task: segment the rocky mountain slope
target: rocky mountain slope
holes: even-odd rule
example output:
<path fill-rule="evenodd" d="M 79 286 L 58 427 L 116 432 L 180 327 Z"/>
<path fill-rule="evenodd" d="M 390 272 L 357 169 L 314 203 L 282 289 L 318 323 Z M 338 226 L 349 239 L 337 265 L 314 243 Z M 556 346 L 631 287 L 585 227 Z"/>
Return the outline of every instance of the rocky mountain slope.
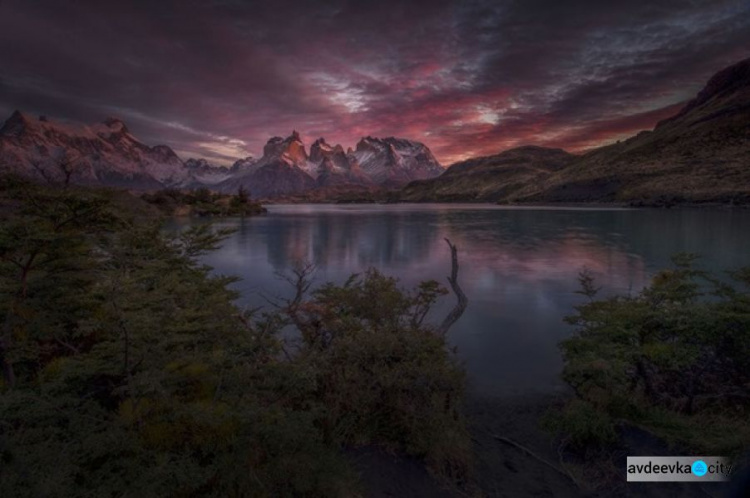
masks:
<path fill-rule="evenodd" d="M 231 169 L 236 174 L 216 187 L 225 192 L 236 191 L 241 185 L 255 197 L 276 197 L 304 192 L 315 189 L 327 189 L 333 187 L 338 191 L 347 186 L 354 188 L 380 185 L 389 187 L 402 186 L 412 180 L 436 177 L 442 173 L 443 169 L 426 146 L 418 142 L 390 137 L 385 139 L 365 137 L 357 145 L 356 150 L 345 152 L 341 145 L 331 146 L 322 137 L 312 144 L 309 155 L 298 133 L 294 131 L 288 138 L 272 137 L 265 146 L 263 156 L 257 160 L 250 158 L 236 162 Z"/>
<path fill-rule="evenodd" d="M 213 186 L 226 180 L 232 176 L 230 168 L 214 165 L 203 159 L 198 159 L 190 158 L 184 162 L 185 169 L 187 169 L 194 186 Z"/>
<path fill-rule="evenodd" d="M 0 169 L 41 181 L 62 182 L 67 177 L 69 181 L 80 184 L 113 186 L 144 189 L 178 185 L 191 181 L 191 174 L 177 155 L 169 147 L 162 145 L 149 147 L 136 140 L 121 120 L 109 119 L 102 123 L 91 126 L 75 126 L 52 122 L 44 117 L 34 118 L 16 111 L 0 129 Z"/>
<path fill-rule="evenodd" d="M 368 136 L 359 141 L 355 150 L 348 155 L 358 162 L 363 172 L 378 184 L 390 184 L 394 185 L 403 184 L 413 180 L 419 180 L 433 178 L 441 174 L 445 171 L 423 143 L 392 137 L 381 139 Z"/>
<path fill-rule="evenodd" d="M 486 200 L 516 202 L 620 202 L 650 205 L 659 205 L 683 202 L 750 203 L 750 58 L 721 71 L 711 78 L 705 88 L 676 115 L 657 124 L 654 130 L 642 132 L 627 140 L 593 150 L 578 157 L 539 148 L 523 148 L 488 157 L 475 159 L 453 165 L 438 179 L 409 184 L 402 192 L 402 200 L 420 201 L 439 200 Z"/>

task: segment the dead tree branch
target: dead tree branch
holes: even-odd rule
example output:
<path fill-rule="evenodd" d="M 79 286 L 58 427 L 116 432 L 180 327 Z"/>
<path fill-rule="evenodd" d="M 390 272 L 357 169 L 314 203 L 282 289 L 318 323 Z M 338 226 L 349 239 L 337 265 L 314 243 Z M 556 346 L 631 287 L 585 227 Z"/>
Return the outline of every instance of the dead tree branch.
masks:
<path fill-rule="evenodd" d="M 452 244 L 450 240 L 446 238 L 445 240 L 451 250 L 452 268 L 451 274 L 448 279 L 452 289 L 457 298 L 457 303 L 448 315 L 447 315 L 438 329 L 438 333 L 445 337 L 450 328 L 463 314 L 468 304 L 468 299 L 461 288 L 458 282 L 458 273 L 459 267 L 457 251 L 457 247 Z"/>
<path fill-rule="evenodd" d="M 525 446 L 507 437 L 492 434 L 492 437 L 496 440 L 514 447 L 531 457 L 562 475 L 570 479 L 574 483 L 577 488 L 581 489 L 580 485 L 573 475 L 566 470 L 562 469 L 534 452 Z"/>

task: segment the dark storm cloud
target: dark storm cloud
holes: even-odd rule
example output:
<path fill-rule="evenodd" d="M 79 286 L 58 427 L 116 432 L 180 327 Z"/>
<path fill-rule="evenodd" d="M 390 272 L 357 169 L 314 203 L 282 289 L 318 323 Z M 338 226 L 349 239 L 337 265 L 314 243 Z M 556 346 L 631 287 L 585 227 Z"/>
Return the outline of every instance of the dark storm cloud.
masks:
<path fill-rule="evenodd" d="M 0 112 L 7 114 L 14 108 L 85 122 L 118 114 L 138 137 L 149 143 L 169 143 L 183 155 L 198 155 L 225 162 L 239 155 L 260 152 L 267 137 L 296 129 L 309 138 L 320 136 L 351 146 L 361 135 L 402 136 L 426 142 L 444 163 L 472 155 L 493 153 L 508 147 L 528 143 L 566 147 L 577 150 L 626 136 L 671 114 L 717 70 L 750 54 L 750 5 L 745 1 L 653 1 L 605 2 L 589 0 L 445 1 L 242 1 L 236 0 L 135 2 L 0 0 Z"/>

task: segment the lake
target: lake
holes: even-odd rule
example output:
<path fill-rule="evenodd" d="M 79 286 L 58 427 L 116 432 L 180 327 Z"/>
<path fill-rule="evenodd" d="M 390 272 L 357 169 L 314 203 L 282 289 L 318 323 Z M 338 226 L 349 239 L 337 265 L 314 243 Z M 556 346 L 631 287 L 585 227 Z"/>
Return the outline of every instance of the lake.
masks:
<path fill-rule="evenodd" d="M 593 272 L 604 294 L 638 292 L 656 271 L 669 265 L 671 255 L 682 251 L 702 254 L 702 268 L 718 271 L 750 264 L 750 211 L 725 209 L 677 209 L 673 210 L 518 207 L 446 204 L 390 205 L 270 205 L 268 216 L 219 220 L 214 224 L 238 230 L 219 250 L 204 259 L 217 272 L 243 278 L 235 287 L 242 292 L 241 305 L 255 306 L 266 303 L 263 296 L 289 296 L 292 290 L 276 275 L 303 261 L 317 264 L 316 282 L 342 282 L 351 274 L 372 267 L 399 278 L 405 287 L 433 278 L 447 285 L 446 278 L 450 271 L 450 252 L 443 238 L 449 238 L 459 249 L 460 271 L 459 280 L 469 300 L 469 307 L 448 336 L 467 370 L 471 393 L 485 397 L 535 393 L 551 394 L 566 388 L 559 378 L 562 362 L 557 344 L 573 331 L 562 319 L 586 299 L 576 293 L 578 273 L 585 268 Z M 453 294 L 442 299 L 432 318 L 437 323 L 454 304 Z"/>

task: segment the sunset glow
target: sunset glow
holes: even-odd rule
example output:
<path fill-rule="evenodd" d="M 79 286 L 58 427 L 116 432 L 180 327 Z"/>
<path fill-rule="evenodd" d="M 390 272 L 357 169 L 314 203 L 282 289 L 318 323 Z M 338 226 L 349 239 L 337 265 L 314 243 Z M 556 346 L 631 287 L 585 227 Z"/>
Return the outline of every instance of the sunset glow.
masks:
<path fill-rule="evenodd" d="M 289 1 L 256 3 L 227 0 L 207 2 L 32 2 L 11 0 L 0 3 L 0 36 L 3 46 L 0 78 L 0 113 L 4 119 L 15 109 L 80 122 L 100 121 L 113 114 L 127 122 L 132 132 L 147 144 L 170 144 L 183 159 L 200 156 L 225 165 L 244 155 L 259 155 L 267 138 L 299 130 L 306 143 L 323 136 L 330 142 L 352 147 L 361 136 L 397 136 L 425 142 L 445 167 L 454 161 L 526 144 L 560 147 L 576 152 L 624 138 L 672 114 L 719 69 L 750 54 L 750 3 L 739 1 L 684 3 L 667 1 L 607 2 L 508 1 L 352 2 L 311 2 Z"/>

